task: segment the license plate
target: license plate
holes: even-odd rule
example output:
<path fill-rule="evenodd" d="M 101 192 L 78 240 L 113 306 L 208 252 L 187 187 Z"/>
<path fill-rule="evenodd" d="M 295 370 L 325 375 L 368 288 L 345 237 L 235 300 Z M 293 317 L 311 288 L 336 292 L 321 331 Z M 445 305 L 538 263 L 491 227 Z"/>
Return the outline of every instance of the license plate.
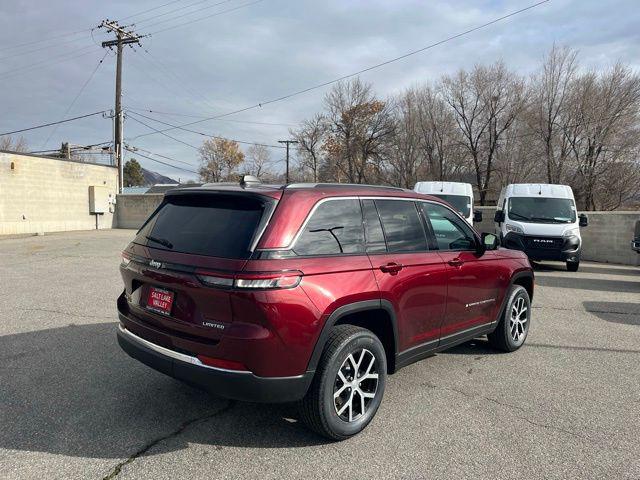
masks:
<path fill-rule="evenodd" d="M 174 298 L 174 293 L 166 290 L 154 287 L 150 287 L 147 302 L 147 308 L 152 311 L 166 315 L 170 315 Z"/>

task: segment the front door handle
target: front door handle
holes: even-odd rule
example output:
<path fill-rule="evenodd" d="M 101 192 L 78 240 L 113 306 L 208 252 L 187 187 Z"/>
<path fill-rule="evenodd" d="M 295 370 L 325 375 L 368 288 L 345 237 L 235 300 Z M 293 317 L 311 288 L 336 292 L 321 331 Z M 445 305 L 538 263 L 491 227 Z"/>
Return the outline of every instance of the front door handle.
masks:
<path fill-rule="evenodd" d="M 457 257 L 453 259 L 448 261 L 448 264 L 454 267 L 458 267 L 462 266 L 464 262 L 459 258 Z"/>
<path fill-rule="evenodd" d="M 393 262 L 391 262 L 386 264 L 379 267 L 379 268 L 382 272 L 389 273 L 392 275 L 396 275 L 403 267 L 403 266 L 404 265 Z"/>

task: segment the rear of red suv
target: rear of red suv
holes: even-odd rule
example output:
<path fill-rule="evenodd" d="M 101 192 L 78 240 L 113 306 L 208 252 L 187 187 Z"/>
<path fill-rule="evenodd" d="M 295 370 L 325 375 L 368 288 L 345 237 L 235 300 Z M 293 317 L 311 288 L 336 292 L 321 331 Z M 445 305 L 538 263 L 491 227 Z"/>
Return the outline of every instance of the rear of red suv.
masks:
<path fill-rule="evenodd" d="M 302 419 L 314 429 L 330 438 L 343 439 L 359 432 L 370 422 L 382 400 L 387 372 L 472 337 L 488 333 L 502 349 L 514 350 L 522 344 L 528 330 L 533 279 L 527 259 L 518 252 L 487 246 L 459 215 L 440 201 L 399 189 L 323 185 L 275 187 L 259 186 L 247 187 L 218 186 L 171 190 L 123 253 L 121 271 L 126 288 L 118 300 L 119 319 L 118 342 L 129 355 L 159 371 L 227 398 L 264 402 L 300 401 Z"/>
<path fill-rule="evenodd" d="M 118 300 L 120 324 L 118 338 L 123 349 L 132 356 L 164 373 L 231 398 L 256 401 L 275 402 L 300 399 L 306 391 L 313 375 L 306 373 L 306 365 L 296 349 L 296 337 L 311 334 L 303 328 L 293 330 L 282 325 L 282 320 L 316 313 L 312 307 L 300 305 L 300 295 L 293 292 L 300 281 L 299 271 L 246 271 L 256 243 L 270 219 L 281 195 L 279 190 L 251 191 L 229 188 L 225 190 L 197 189 L 171 191 L 122 254 L 121 272 L 125 283 L 125 290 Z M 299 318 L 311 324 L 318 319 Z"/>

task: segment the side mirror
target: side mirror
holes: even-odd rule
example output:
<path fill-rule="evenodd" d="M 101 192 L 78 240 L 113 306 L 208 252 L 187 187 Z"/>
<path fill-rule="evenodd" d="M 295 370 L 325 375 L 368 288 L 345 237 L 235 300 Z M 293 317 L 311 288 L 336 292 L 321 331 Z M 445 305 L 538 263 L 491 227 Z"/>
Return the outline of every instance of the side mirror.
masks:
<path fill-rule="evenodd" d="M 474 223 L 478 223 L 482 222 L 483 218 L 483 212 L 478 210 L 475 210 L 473 216 L 473 221 Z"/>
<path fill-rule="evenodd" d="M 579 226 L 582 227 L 587 227 L 588 225 L 588 217 L 585 213 L 579 215 Z"/>
<path fill-rule="evenodd" d="M 505 214 L 503 210 L 497 210 L 495 213 L 494 217 L 494 221 L 497 223 L 503 223 L 505 220 Z"/>
<path fill-rule="evenodd" d="M 499 240 L 497 236 L 491 233 L 482 233 L 482 242 L 486 250 L 496 250 L 499 246 Z"/>

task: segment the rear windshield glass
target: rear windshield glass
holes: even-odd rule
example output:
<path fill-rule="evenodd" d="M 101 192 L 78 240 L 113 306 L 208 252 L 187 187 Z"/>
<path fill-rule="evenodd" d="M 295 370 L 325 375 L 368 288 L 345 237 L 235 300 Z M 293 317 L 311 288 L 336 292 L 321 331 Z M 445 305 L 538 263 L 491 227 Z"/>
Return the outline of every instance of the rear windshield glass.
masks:
<path fill-rule="evenodd" d="M 170 196 L 166 198 L 160 208 L 139 231 L 133 242 L 155 248 L 177 252 L 226 258 L 240 259 L 249 257 L 251 242 L 258 229 L 266 207 L 265 203 L 255 199 L 226 195 L 214 195 L 201 194 L 191 195 Z"/>
<path fill-rule="evenodd" d="M 447 202 L 453 206 L 462 216 L 466 218 L 470 216 L 471 202 L 471 198 L 467 196 L 454 195 L 442 194 L 430 194 L 441 199 Z"/>

